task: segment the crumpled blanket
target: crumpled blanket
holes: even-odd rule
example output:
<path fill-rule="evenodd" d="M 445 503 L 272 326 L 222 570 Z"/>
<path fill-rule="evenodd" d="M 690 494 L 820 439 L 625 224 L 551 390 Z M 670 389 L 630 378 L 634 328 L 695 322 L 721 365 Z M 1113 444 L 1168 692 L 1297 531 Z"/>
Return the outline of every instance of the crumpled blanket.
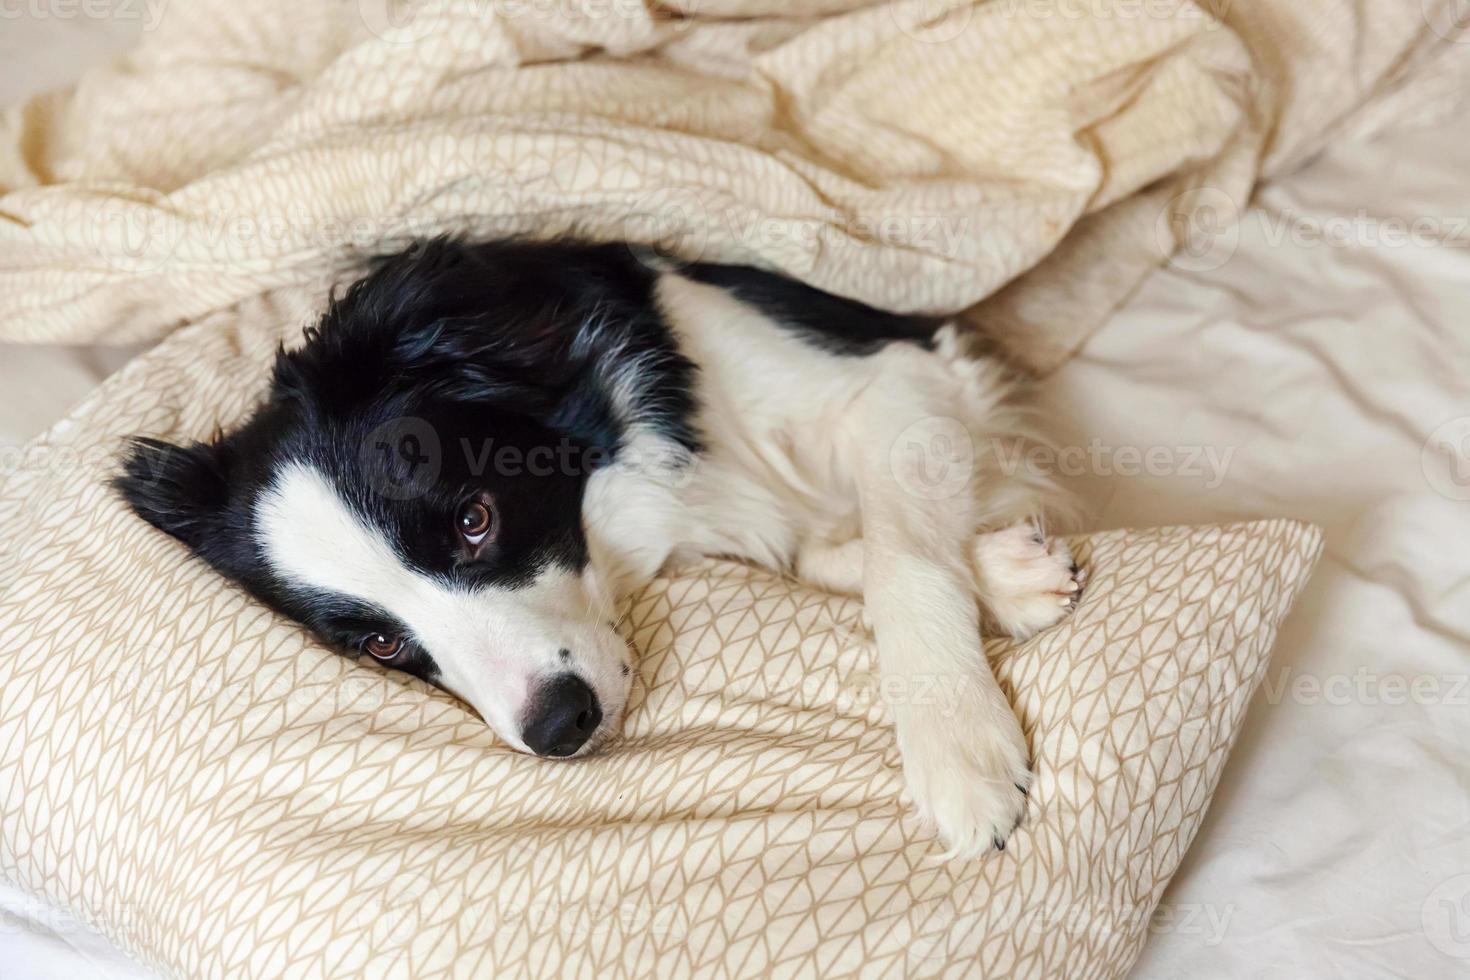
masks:
<path fill-rule="evenodd" d="M 428 0 L 410 5 L 390 0 L 206 0 L 188 5 L 148 4 L 145 41 L 120 64 L 90 73 L 73 91 L 38 98 L 0 116 L 0 340 L 89 343 L 145 341 L 265 290 L 334 280 L 355 272 L 364 257 L 431 233 L 577 235 L 642 242 L 659 262 L 694 258 L 760 264 L 874 305 L 907 312 L 964 313 L 1022 365 L 1043 372 L 1061 362 L 1149 270 L 1180 247 L 1203 255 L 1260 178 L 1292 167 L 1345 127 L 1377 124 L 1464 87 L 1463 29 L 1449 0 L 889 0 Z"/>

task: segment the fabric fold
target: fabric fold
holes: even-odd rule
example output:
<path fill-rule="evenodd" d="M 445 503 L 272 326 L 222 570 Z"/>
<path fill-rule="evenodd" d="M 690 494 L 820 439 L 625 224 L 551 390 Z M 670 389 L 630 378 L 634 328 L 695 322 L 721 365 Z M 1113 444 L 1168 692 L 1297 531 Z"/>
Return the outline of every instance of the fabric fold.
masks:
<path fill-rule="evenodd" d="M 1283 8 L 1266 0 L 1238 0 L 1217 11 L 1208 1 L 898 0 L 806 4 L 792 10 L 750 0 L 676 4 L 437 0 L 420 3 L 262 0 L 245 8 L 212 0 L 167 13 L 121 64 L 89 73 L 72 92 L 35 99 L 0 118 L 0 340 L 117 344 L 148 340 L 261 292 L 355 273 L 363 256 L 426 234 L 577 236 L 652 244 L 673 257 L 756 263 L 884 308 L 944 314 L 964 311 L 1021 364 L 1042 371 L 1059 364 L 1144 274 L 1199 230 L 1202 187 L 1238 214 L 1259 176 L 1293 166 L 1385 93 L 1454 98 L 1410 84 L 1424 72 L 1462 70 L 1444 51 L 1464 32 L 1439 10 L 1451 1 L 1316 0 Z"/>

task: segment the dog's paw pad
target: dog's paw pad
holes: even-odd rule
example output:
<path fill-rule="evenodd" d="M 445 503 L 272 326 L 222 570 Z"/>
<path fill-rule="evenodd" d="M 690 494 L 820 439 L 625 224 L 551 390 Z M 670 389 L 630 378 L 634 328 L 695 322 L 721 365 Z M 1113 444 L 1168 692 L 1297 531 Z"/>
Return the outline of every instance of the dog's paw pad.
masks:
<path fill-rule="evenodd" d="M 981 535 L 975 545 L 975 565 L 981 599 L 994 622 L 1005 633 L 1017 638 L 1025 638 L 1058 622 L 1077 607 L 1088 578 L 1087 570 L 1076 563 L 1065 541 L 1059 537 L 1045 538 L 1031 524 L 1022 524 L 997 532 Z"/>
<path fill-rule="evenodd" d="M 969 859 L 993 850 L 1005 850 L 1026 812 L 1032 779 L 1025 739 L 1016 720 L 985 709 L 979 696 L 958 702 L 951 711 L 902 711 L 898 719 L 905 778 L 922 826 L 937 834 L 948 858 Z"/>
<path fill-rule="evenodd" d="M 970 859 L 990 850 L 1004 851 L 1011 837 L 1021 824 L 1028 804 L 1028 792 L 1022 789 L 1020 782 L 1006 786 L 1002 781 L 1016 770 L 1001 766 L 997 760 L 977 766 L 972 759 L 953 774 L 962 778 L 943 786 L 931 784 L 921 789 L 914 787 L 922 823 L 935 831 L 949 858 Z"/>

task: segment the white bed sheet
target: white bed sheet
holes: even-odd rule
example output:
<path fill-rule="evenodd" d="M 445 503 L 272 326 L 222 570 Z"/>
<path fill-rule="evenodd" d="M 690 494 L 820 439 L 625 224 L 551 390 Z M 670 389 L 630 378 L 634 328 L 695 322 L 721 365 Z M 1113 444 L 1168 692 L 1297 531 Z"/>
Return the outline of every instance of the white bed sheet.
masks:
<path fill-rule="evenodd" d="M 1066 445 L 1157 448 L 1155 475 L 1115 472 L 1132 458 L 1099 450 L 1092 472 L 1069 480 L 1088 506 L 1090 526 L 1153 525 L 1287 515 L 1313 520 L 1326 528 L 1324 559 L 1277 643 L 1267 682 L 1256 698 L 1206 822 L 1171 887 L 1138 969 L 1139 977 L 1470 977 L 1470 591 L 1470 437 L 1454 421 L 1470 418 L 1470 150 L 1468 114 L 1441 127 L 1338 148 L 1259 196 L 1257 207 L 1201 257 L 1157 273 L 1076 359 L 1043 384 L 1043 401 L 1062 423 Z M 1197 448 L 1228 460 L 1218 481 L 1185 466 Z"/>
<path fill-rule="evenodd" d="M 125 14 L 146 9 L 140 5 L 119 5 L 119 17 L 83 17 L 80 7 L 10 5 L 0 9 L 0 107 L 12 105 L 33 94 L 68 84 L 88 68 L 122 51 L 146 24 Z M 65 910 L 54 908 L 0 879 L 0 977 L 4 980 L 139 980 L 152 975 L 112 945 L 108 939 Z M 134 353 L 134 349 L 0 345 L 0 468 L 16 464 L 24 444 L 51 424 Z"/>
<path fill-rule="evenodd" d="M 112 4 L 116 17 L 83 16 L 82 4 L 0 4 L 0 107 L 7 107 L 33 95 L 70 84 L 88 68 L 121 53 L 148 24 L 146 4 Z M 132 355 L 137 348 L 30 346 L 0 344 L 0 468 L 11 465 L 24 443 L 41 432 Z"/>
<path fill-rule="evenodd" d="M 1055 462 L 1084 502 L 1088 526 L 1149 525 L 1288 515 L 1314 520 L 1327 528 L 1326 553 L 1317 576 L 1279 639 L 1275 660 L 1199 838 L 1171 888 L 1137 972 L 1143 977 L 1470 975 L 1470 768 L 1460 748 L 1470 742 L 1470 589 L 1462 552 L 1469 533 L 1470 441 L 1454 441 L 1447 456 L 1424 449 L 1436 428 L 1470 414 L 1470 333 L 1464 312 L 1470 285 L 1470 142 L 1463 138 L 1469 115 L 1452 125 L 1340 147 L 1260 196 L 1260 205 L 1201 257 L 1159 272 L 1071 364 L 1040 386 L 1065 452 Z M 140 969 L 85 926 L 0 884 L 0 971 L 7 977 L 138 977 Z M 0 349 L 0 449 L 34 434 L 116 365 L 109 352 Z M 139 25 L 21 20 L 0 33 L 0 103 L 57 83 L 118 48 Z M 1416 240 L 1401 244 L 1393 221 L 1419 221 Z M 1400 699 L 1396 676 L 1421 687 Z"/>

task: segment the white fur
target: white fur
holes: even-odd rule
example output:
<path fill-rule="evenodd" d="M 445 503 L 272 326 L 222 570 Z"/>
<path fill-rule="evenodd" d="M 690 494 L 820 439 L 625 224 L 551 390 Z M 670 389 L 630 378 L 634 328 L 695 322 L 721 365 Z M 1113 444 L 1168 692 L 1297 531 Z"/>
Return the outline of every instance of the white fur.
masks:
<path fill-rule="evenodd" d="M 405 623 L 440 665 L 444 684 L 473 704 L 506 741 L 524 750 L 514 721 L 530 684 L 552 669 L 560 646 L 578 651 L 579 673 L 594 686 L 608 719 L 585 752 L 618 726 L 630 683 L 620 672 L 621 650 L 604 626 L 608 604 L 684 556 L 726 554 L 791 571 L 828 589 L 862 593 L 875 631 L 885 690 L 943 689 L 961 694 L 946 711 L 897 699 L 891 705 L 907 781 L 919 812 L 959 856 L 1003 844 L 1025 810 L 1029 755 L 1021 729 L 982 654 L 980 603 L 989 621 L 1018 636 L 1044 628 L 1069 612 L 1081 583 L 1063 544 L 1043 538 L 1032 524 L 1051 488 L 1044 479 L 1001 467 L 1030 436 L 998 366 L 964 357 L 953 329 L 942 330 L 935 351 L 898 343 L 863 357 L 826 353 L 719 289 L 665 273 L 656 295 L 683 352 L 698 366 L 699 431 L 706 450 L 693 458 L 652 429 L 632 424 L 616 461 L 589 478 L 582 508 L 591 561 L 584 575 L 550 574 L 516 592 L 459 589 L 407 568 L 318 475 L 301 465 L 282 472 L 258 515 L 264 549 L 278 572 L 300 583 L 346 592 L 384 608 Z M 959 467 L 934 477 L 930 450 Z M 624 372 L 629 392 L 637 366 L 609 365 Z"/>
<path fill-rule="evenodd" d="M 1070 610 L 1078 587 L 1064 545 L 1045 542 L 1031 524 L 1051 488 L 1043 478 L 1000 470 L 999 455 L 1029 437 L 1024 418 L 1005 401 L 1010 391 L 998 366 L 964 357 L 952 329 L 943 330 L 935 352 L 899 343 L 866 357 L 839 357 L 820 350 L 719 289 L 666 273 L 657 296 L 684 352 L 700 367 L 700 428 L 706 451 L 686 469 L 641 465 L 638 457 L 669 458 L 652 435 L 640 436 L 644 451 L 593 478 L 583 513 L 596 565 L 618 569 L 617 589 L 627 589 L 682 554 L 725 554 L 796 572 L 823 587 L 862 592 L 877 636 L 881 673 L 900 682 L 884 689 L 914 691 L 936 681 L 963 694 L 948 712 L 897 700 L 891 705 L 909 786 L 921 815 L 961 857 L 1004 843 L 1024 812 L 1030 757 L 1020 727 L 982 655 L 977 598 L 999 626 L 1022 636 L 1052 624 Z M 940 431 L 969 465 L 951 493 L 930 494 L 924 459 L 911 457 L 904 440 Z"/>
<path fill-rule="evenodd" d="M 1085 570 L 1077 569 L 1065 541 L 1059 538 L 1047 539 L 1030 525 L 1022 524 L 978 536 L 974 542 L 973 557 L 978 592 L 984 608 L 998 632 L 1019 638 L 1027 637 L 1054 624 L 1060 617 L 1074 608 L 1087 577 Z"/>
<path fill-rule="evenodd" d="M 530 751 L 521 739 L 517 718 L 537 682 L 571 667 L 596 691 L 605 722 L 583 751 L 592 752 L 604 732 L 615 731 L 626 703 L 627 683 L 620 669 L 627 652 L 619 637 L 605 624 L 611 613 L 611 597 L 601 592 L 594 577 L 553 569 L 542 572 L 533 584 L 515 589 L 464 589 L 406 566 L 384 539 L 344 502 L 329 480 L 305 464 L 284 466 L 257 506 L 255 527 L 265 555 L 278 575 L 295 584 L 346 595 L 383 609 L 403 623 L 441 669 L 440 684 L 473 706 L 502 739 L 520 751 Z M 569 664 L 558 657 L 563 647 L 573 653 Z"/>

